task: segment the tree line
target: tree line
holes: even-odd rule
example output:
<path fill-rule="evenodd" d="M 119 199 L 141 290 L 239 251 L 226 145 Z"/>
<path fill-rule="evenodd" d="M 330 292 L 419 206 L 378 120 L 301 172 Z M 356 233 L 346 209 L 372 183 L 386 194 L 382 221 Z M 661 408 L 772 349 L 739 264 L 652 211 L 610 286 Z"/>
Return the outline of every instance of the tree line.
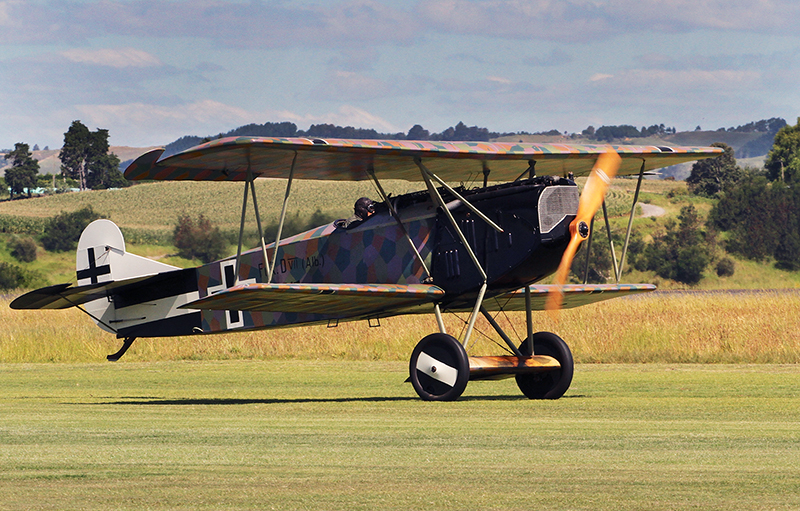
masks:
<path fill-rule="evenodd" d="M 629 265 L 640 271 L 652 271 L 661 277 L 688 284 L 697 284 L 710 265 L 719 276 L 733 275 L 735 266 L 730 255 L 763 262 L 773 261 L 778 268 L 795 271 L 800 269 L 800 117 L 794 126 L 784 124 L 777 132 L 763 168 L 741 167 L 737 162 L 732 148 L 723 143 L 712 143 L 724 151 L 719 157 L 696 161 L 686 182 L 689 194 L 712 200 L 712 207 L 705 222 L 692 204 L 683 207 L 677 221 L 669 220 L 645 243 L 639 235 L 634 237 L 630 246 Z M 589 275 L 589 281 L 602 282 L 610 278 L 608 271 L 596 269 L 611 267 L 610 255 L 602 243 L 597 243 L 592 255 L 598 259 Z M 772 129 L 778 123 L 752 123 L 748 129 Z M 574 265 L 574 274 L 582 276 L 582 263 Z"/>
<path fill-rule="evenodd" d="M 789 270 L 800 270 L 800 118 L 795 126 L 786 125 L 777 132 L 763 169 L 740 169 L 729 159 L 722 170 L 716 170 L 715 179 L 720 181 L 720 186 L 711 188 L 718 200 L 709 214 L 709 223 L 720 230 L 729 233 L 728 250 L 749 259 L 764 261 L 773 259 L 779 267 Z M 700 193 L 708 195 L 707 191 L 700 189 Z"/>
<path fill-rule="evenodd" d="M 467 125 L 461 122 L 438 133 L 433 133 L 416 123 L 407 133 L 381 133 L 374 129 L 355 128 L 350 126 L 343 127 L 331 124 L 313 124 L 306 130 L 300 130 L 293 122 L 282 122 L 276 123 L 269 122 L 262 124 L 249 124 L 212 137 L 185 136 L 165 146 L 165 157 L 174 154 L 211 140 L 226 137 L 280 137 L 364 139 L 454 141 L 487 141 L 505 136 L 538 134 L 554 136 L 562 133 L 556 129 L 545 132 L 531 133 L 523 131 L 515 132 L 493 132 L 487 128 Z"/>
<path fill-rule="evenodd" d="M 109 152 L 108 130 L 101 129 L 91 132 L 81 121 L 75 120 L 64 134 L 64 143 L 59 155 L 61 162 L 61 175 L 81 190 L 125 187 L 130 185 L 120 170 L 120 159 L 114 154 Z M 30 198 L 32 189 L 48 185 L 49 177 L 39 175 L 40 165 L 33 155 L 28 144 L 20 142 L 5 155 L 5 159 L 10 160 L 11 165 L 5 172 L 4 181 L 9 190 L 11 199 L 19 198 L 27 194 Z"/>

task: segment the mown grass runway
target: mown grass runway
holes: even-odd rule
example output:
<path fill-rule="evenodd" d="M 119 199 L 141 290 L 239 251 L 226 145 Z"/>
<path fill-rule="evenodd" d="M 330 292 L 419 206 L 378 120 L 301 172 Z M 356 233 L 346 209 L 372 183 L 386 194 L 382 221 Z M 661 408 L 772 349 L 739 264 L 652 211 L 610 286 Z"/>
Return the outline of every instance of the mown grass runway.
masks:
<path fill-rule="evenodd" d="M 658 509 L 798 509 L 800 498 L 800 367 L 793 365 L 578 365 L 573 386 L 561 401 L 536 402 L 521 398 L 512 380 L 470 383 L 463 399 L 452 403 L 422 403 L 405 380 L 405 362 L 275 361 L 191 361 L 114 364 L 1 364 L 0 374 L 0 509 Z"/>

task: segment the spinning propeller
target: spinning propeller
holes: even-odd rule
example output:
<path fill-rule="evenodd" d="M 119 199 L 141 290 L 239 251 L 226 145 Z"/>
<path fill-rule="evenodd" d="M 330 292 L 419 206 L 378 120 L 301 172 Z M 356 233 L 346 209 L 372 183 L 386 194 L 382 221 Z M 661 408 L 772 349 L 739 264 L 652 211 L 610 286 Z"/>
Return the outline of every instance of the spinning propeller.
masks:
<path fill-rule="evenodd" d="M 590 234 L 590 223 L 596 212 L 603 202 L 606 191 L 611 181 L 616 174 L 620 165 L 621 157 L 610 147 L 599 156 L 589 176 L 579 200 L 579 205 L 576 217 L 570 224 L 570 231 L 571 239 L 564 253 L 560 264 L 555 274 L 554 285 L 548 296 L 545 308 L 555 320 L 563 302 L 563 287 L 565 283 L 574 257 L 580 245 Z"/>

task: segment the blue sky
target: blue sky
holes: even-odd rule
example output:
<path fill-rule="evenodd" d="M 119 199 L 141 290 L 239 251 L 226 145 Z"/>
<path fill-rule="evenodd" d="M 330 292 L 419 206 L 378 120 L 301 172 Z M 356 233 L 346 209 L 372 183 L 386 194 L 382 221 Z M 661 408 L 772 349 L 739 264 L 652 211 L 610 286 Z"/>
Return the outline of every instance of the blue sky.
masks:
<path fill-rule="evenodd" d="M 783 117 L 793 125 L 800 111 L 800 3 L 795 0 L 500 0 L 336 1 L 106 0 L 38 1 L 0 0 L 0 147 L 9 148 L 17 141 L 59 148 L 69 124 L 78 118 L 91 129 L 108 128 L 112 145 L 161 146 L 185 134 L 210 135 L 249 123 L 293 121 L 302 129 L 314 123 L 330 123 L 402 133 L 417 123 L 436 133 L 461 121 L 499 131 L 577 131 L 602 124 L 667 125 L 681 130 L 722 128 L 770 117 Z"/>

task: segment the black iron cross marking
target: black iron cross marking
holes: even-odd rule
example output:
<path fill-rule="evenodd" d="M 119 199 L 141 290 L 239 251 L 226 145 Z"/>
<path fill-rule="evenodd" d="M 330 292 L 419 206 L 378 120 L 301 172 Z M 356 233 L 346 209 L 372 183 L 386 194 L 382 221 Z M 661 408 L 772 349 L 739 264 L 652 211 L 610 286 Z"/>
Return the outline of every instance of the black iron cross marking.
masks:
<path fill-rule="evenodd" d="M 91 278 L 91 283 L 94 284 L 98 283 L 98 277 L 102 275 L 111 274 L 110 265 L 107 264 L 99 267 L 96 264 L 94 248 L 88 248 L 88 256 L 89 268 L 87 269 L 77 271 L 77 279 L 82 280 L 87 278 Z"/>

